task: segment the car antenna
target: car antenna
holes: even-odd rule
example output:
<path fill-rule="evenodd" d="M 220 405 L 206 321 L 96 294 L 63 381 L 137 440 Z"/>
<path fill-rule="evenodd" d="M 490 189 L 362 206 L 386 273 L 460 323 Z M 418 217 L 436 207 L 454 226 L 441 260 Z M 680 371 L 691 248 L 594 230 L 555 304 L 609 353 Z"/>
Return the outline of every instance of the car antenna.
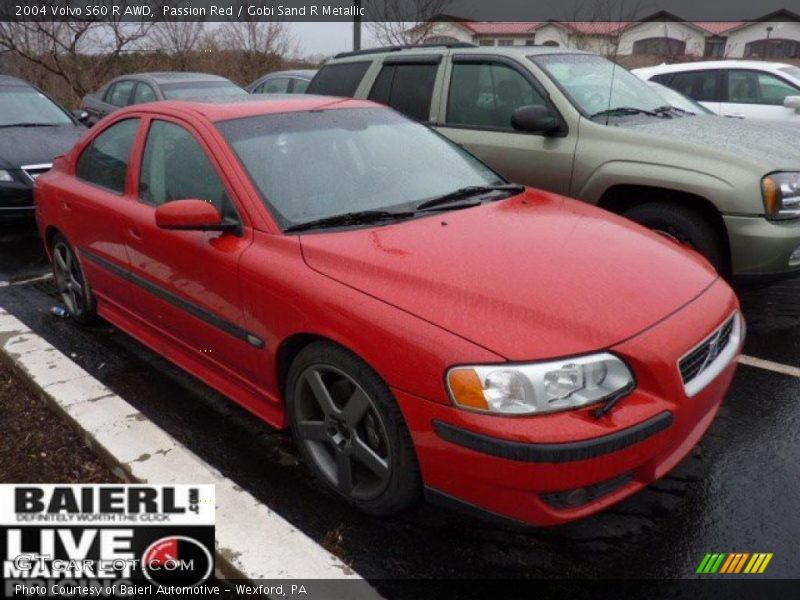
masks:
<path fill-rule="evenodd" d="M 610 80 L 609 98 L 607 108 L 605 125 L 608 126 L 610 119 L 610 112 L 612 101 L 614 80 L 615 78 L 616 70 L 618 66 L 617 60 L 620 40 L 620 32 L 618 31 L 615 39 L 612 60 L 612 72 Z M 620 3 L 619 10 L 619 19 L 618 23 L 622 23 L 622 15 L 624 0 Z"/>

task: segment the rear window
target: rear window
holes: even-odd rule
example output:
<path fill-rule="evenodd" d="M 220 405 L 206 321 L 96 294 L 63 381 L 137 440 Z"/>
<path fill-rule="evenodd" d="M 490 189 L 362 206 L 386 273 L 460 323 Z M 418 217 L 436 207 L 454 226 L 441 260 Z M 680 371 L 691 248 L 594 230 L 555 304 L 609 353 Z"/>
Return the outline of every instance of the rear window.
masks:
<path fill-rule="evenodd" d="M 163 84 L 160 86 L 164 96 L 167 100 L 212 96 L 242 96 L 248 94 L 245 90 L 239 86 L 229 81 L 208 81 L 206 82 L 191 82 L 168 84 Z"/>
<path fill-rule="evenodd" d="M 307 90 L 307 94 L 312 94 L 353 97 L 360 82 L 370 65 L 370 61 L 335 64 L 324 66 L 313 79 Z"/>
<path fill-rule="evenodd" d="M 415 119 L 422 121 L 429 121 L 431 102 L 438 65 L 394 64 L 396 65 L 384 65 L 369 95 L 369 99 L 386 104 Z"/>

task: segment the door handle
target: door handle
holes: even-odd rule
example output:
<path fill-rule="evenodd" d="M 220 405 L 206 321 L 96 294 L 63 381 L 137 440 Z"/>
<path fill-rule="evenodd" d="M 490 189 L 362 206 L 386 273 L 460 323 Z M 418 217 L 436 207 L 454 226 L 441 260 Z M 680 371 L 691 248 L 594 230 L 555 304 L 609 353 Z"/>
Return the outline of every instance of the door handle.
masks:
<path fill-rule="evenodd" d="M 65 210 L 70 211 L 72 210 L 72 204 L 68 201 L 64 201 L 63 206 Z"/>
<path fill-rule="evenodd" d="M 140 241 L 143 237 L 140 231 L 134 228 L 130 228 L 129 230 L 129 234 L 134 238 Z"/>

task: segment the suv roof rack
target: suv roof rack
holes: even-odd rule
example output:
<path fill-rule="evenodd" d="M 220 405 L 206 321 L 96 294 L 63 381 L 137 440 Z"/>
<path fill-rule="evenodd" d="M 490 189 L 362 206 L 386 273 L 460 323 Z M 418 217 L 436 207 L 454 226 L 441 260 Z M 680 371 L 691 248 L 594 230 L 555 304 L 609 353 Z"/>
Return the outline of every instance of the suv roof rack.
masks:
<path fill-rule="evenodd" d="M 465 42 L 443 43 L 430 43 L 377 47 L 360 50 L 337 53 L 334 57 L 335 59 L 369 54 L 395 52 L 408 49 L 429 48 L 474 48 L 478 47 L 476 44 Z"/>

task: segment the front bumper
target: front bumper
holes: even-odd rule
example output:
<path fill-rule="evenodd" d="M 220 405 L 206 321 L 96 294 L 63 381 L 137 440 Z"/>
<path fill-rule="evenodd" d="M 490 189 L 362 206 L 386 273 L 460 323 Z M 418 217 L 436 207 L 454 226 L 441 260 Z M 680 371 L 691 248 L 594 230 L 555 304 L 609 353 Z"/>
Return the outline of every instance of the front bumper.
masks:
<path fill-rule="evenodd" d="M 800 247 L 800 220 L 786 221 L 770 221 L 763 217 L 723 216 L 730 242 L 733 277 L 739 283 L 766 283 L 789 277 L 800 276 L 800 262 L 790 265 L 790 255 Z"/>
<path fill-rule="evenodd" d="M 10 182 L 12 183 L 2 182 L 0 185 L 0 219 L 22 217 L 33 217 L 35 212 L 35 207 L 33 197 L 33 187 L 27 183 Z"/>
<path fill-rule="evenodd" d="M 709 385 L 690 399 L 686 395 L 675 363 L 698 342 L 720 326 L 737 307 L 737 301 L 727 285 L 719 280 L 698 299 L 652 328 L 610 349 L 625 358 L 636 374 L 638 387 L 606 416 L 598 420 L 589 414 L 594 407 L 533 417 L 502 417 L 473 413 L 414 397 L 399 390 L 394 390 L 411 432 L 429 497 L 446 499 L 501 518 L 531 525 L 555 525 L 591 515 L 627 497 L 668 472 L 689 453 L 710 426 L 734 375 L 736 360 L 731 361 Z M 579 502 L 570 494 L 577 491 Z"/>

